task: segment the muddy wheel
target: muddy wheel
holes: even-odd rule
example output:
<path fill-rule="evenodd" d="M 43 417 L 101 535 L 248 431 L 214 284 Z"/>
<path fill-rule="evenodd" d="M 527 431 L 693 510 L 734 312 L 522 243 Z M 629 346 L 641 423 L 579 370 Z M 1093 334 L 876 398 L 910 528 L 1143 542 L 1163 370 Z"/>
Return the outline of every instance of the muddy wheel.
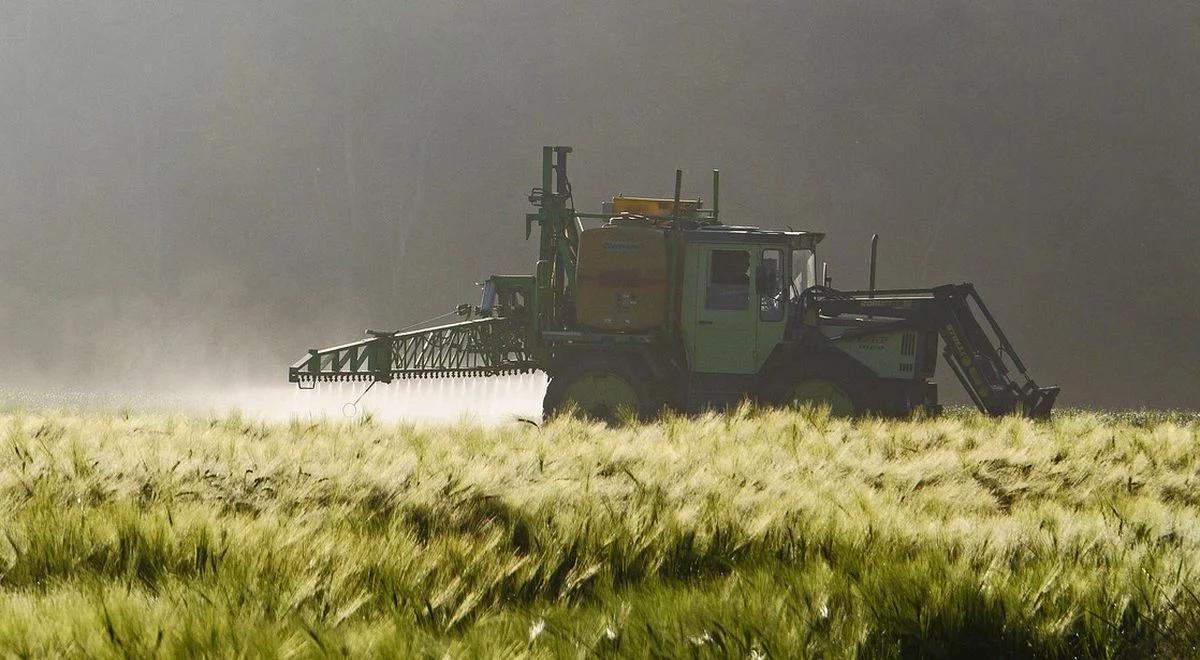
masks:
<path fill-rule="evenodd" d="M 612 422 L 628 418 L 646 419 L 657 413 L 660 402 L 652 393 L 653 387 L 641 370 L 632 368 L 625 360 L 617 359 L 586 358 L 552 376 L 548 385 L 543 407 L 545 417 L 549 418 L 568 409 L 574 409 L 577 413 L 589 418 Z"/>

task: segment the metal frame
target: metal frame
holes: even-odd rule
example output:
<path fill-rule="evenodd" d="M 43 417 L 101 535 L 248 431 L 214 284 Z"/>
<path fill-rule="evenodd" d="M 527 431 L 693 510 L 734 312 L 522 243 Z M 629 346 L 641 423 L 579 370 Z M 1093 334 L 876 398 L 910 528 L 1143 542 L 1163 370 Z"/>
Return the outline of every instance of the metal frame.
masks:
<path fill-rule="evenodd" d="M 394 379 L 496 375 L 528 372 L 537 368 L 537 363 L 526 348 L 525 329 L 509 319 L 487 318 L 460 322 L 416 331 L 396 333 L 373 333 L 372 337 L 348 344 L 321 350 L 310 350 L 309 355 L 292 365 L 289 370 L 289 381 L 302 384 L 317 382 L 372 380 L 388 382 Z"/>

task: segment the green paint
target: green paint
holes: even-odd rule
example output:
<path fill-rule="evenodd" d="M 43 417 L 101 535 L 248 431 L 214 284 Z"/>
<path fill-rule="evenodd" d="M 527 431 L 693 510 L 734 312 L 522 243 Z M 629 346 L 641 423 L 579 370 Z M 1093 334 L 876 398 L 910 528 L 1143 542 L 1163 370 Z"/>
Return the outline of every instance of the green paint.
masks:
<path fill-rule="evenodd" d="M 707 373 L 752 374 L 758 370 L 757 347 L 758 310 L 752 289 L 753 247 L 739 244 L 689 244 L 687 252 L 688 270 L 691 274 L 689 283 L 684 288 L 690 295 L 684 305 L 693 310 L 694 320 L 691 328 L 693 371 Z M 745 269 L 745 284 L 736 281 L 736 276 Z"/>

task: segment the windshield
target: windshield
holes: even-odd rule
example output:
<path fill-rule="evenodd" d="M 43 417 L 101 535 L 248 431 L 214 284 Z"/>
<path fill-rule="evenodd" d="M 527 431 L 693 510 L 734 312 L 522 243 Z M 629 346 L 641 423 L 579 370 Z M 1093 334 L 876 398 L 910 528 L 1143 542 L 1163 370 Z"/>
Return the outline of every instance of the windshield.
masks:
<path fill-rule="evenodd" d="M 815 251 L 804 249 L 792 250 L 792 280 L 794 288 L 792 295 L 796 296 L 807 288 L 815 284 Z"/>

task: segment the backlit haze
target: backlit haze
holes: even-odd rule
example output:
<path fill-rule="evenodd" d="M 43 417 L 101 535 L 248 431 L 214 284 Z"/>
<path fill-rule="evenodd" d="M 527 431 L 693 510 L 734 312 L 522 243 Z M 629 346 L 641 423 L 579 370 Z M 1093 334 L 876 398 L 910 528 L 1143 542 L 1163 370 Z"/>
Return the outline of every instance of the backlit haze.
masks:
<path fill-rule="evenodd" d="M 494 273 L 531 273 L 537 245 L 522 236 L 529 188 L 538 183 L 541 145 L 573 144 L 572 177 L 577 203 L 594 211 L 613 193 L 669 196 L 676 166 L 685 169 L 684 194 L 708 197 L 709 170 L 722 169 L 722 217 L 728 222 L 829 232 L 818 258 L 830 262 L 835 287 L 865 286 L 869 236 L 880 233 L 880 287 L 908 287 L 974 281 L 1040 383 L 1062 385 L 1064 405 L 1200 408 L 1200 114 L 1200 5 L 1194 2 L 905 1 L 901 2 L 478 2 L 6 0 L 0 14 L 0 388 L 24 400 L 180 397 L 275 416 L 340 411 L 365 385 L 326 400 L 298 399 L 286 383 L 286 367 L 311 349 L 358 339 L 365 328 L 400 328 L 478 299 L 475 283 Z M 364 401 L 395 415 L 537 416 L 540 377 L 473 386 L 428 381 L 368 394 Z M 963 400 L 943 363 L 943 392 Z"/>

